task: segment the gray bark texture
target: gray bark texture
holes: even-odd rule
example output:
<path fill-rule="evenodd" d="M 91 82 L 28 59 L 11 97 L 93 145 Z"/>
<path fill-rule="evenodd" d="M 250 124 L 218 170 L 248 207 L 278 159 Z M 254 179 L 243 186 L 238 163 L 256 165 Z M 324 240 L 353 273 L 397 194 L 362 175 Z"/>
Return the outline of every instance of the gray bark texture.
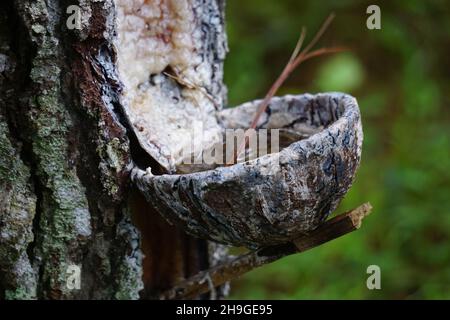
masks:
<path fill-rule="evenodd" d="M 166 223 L 130 182 L 129 173 L 133 166 L 157 168 L 156 162 L 142 148 L 139 138 L 130 127 L 130 117 L 120 98 L 122 87 L 116 64 L 117 55 L 114 43 L 117 31 L 115 26 L 116 4 L 113 0 L 47 0 L 21 1 L 3 0 L 0 4 L 0 299 L 134 299 L 155 297 L 178 281 L 213 266 L 225 254 L 222 247 L 187 235 L 179 229 Z M 226 47 L 223 23 L 223 0 L 191 0 L 203 39 L 209 39 L 203 53 L 213 67 L 208 90 L 220 99 L 214 103 L 223 104 L 222 64 Z M 67 30 L 67 7 L 73 3 L 82 8 L 81 29 Z M 66 285 L 71 264 L 81 267 L 81 289 L 74 289 Z M 156 91 L 165 89 L 161 84 Z"/>

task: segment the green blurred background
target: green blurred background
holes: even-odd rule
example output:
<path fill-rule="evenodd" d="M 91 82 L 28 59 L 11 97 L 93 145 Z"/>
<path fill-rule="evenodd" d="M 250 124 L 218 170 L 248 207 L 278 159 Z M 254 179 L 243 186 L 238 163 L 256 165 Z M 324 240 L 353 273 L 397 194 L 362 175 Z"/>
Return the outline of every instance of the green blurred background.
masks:
<path fill-rule="evenodd" d="M 371 202 L 374 208 L 361 230 L 304 253 L 289 257 L 251 272 L 233 283 L 231 298 L 316 299 L 416 299 L 450 298 L 450 26 L 450 1 L 385 1 L 377 4 L 381 7 L 381 30 L 366 29 L 366 6 L 377 3 L 361 1 L 227 0 L 227 27 L 230 51 L 225 66 L 225 80 L 229 90 L 229 104 L 234 105 L 263 96 L 286 63 L 297 40 L 302 26 L 307 27 L 310 38 L 330 12 L 336 13 L 336 18 L 318 46 L 346 45 L 352 51 L 310 60 L 299 67 L 277 94 L 334 91 L 342 91 L 352 94 L 358 99 L 362 114 L 365 139 L 361 166 L 354 185 L 337 211 L 341 212 L 367 201 Z M 366 286 L 366 267 L 373 264 L 381 267 L 381 290 L 368 290 Z"/>

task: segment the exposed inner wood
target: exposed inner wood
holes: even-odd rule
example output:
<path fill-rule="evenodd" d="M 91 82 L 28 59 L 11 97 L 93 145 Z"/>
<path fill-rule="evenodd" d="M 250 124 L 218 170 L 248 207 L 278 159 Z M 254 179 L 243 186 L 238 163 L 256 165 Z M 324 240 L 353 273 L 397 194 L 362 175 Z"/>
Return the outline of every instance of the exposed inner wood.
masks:
<path fill-rule="evenodd" d="M 211 21 L 210 7 L 217 4 L 213 0 L 208 6 L 198 1 L 163 0 L 159 1 L 139 0 L 117 0 L 117 17 L 118 37 L 116 45 L 118 53 L 118 65 L 120 76 L 124 86 L 122 100 L 131 123 L 142 147 L 169 172 L 175 170 L 177 165 L 183 161 L 182 151 L 192 144 L 191 136 L 198 136 L 199 149 L 207 148 L 219 140 L 221 129 L 213 113 L 223 105 L 220 91 L 217 87 L 217 73 L 221 74 L 220 60 L 221 54 L 214 55 L 209 45 L 211 41 L 215 41 L 212 32 L 221 32 L 220 16 Z"/>
<path fill-rule="evenodd" d="M 141 232 L 141 249 L 145 256 L 143 263 L 143 272 L 144 292 L 142 292 L 142 297 L 153 297 L 159 292 L 166 290 L 175 284 L 179 279 L 183 279 L 192 276 L 200 270 L 207 269 L 209 265 L 208 260 L 207 243 L 203 240 L 197 239 L 188 235 L 183 231 L 176 227 L 167 223 L 148 203 L 140 193 L 136 190 L 130 197 L 130 208 L 134 224 Z"/>

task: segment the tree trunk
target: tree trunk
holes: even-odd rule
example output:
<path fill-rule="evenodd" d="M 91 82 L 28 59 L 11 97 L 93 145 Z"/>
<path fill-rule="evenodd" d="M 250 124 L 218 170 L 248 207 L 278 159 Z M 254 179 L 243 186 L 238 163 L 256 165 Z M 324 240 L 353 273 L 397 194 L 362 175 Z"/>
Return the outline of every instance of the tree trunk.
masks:
<path fill-rule="evenodd" d="M 180 280 L 216 264 L 224 255 L 223 247 L 187 235 L 161 218 L 129 181 L 129 171 L 134 166 L 158 170 L 155 160 L 142 149 L 128 121 L 119 97 L 122 86 L 116 65 L 117 57 L 114 41 L 117 35 L 116 20 L 117 0 L 78 1 L 62 0 L 2 0 L 0 15 L 0 299 L 128 299 L 151 298 Z M 225 90 L 222 81 L 222 64 L 226 47 L 223 16 L 223 0 L 188 0 L 189 8 L 195 8 L 196 27 L 201 29 L 205 50 L 201 52 L 215 71 L 210 76 L 210 92 L 223 106 Z M 72 3 L 82 8 L 81 27 L 71 30 L 66 22 L 70 15 L 66 10 Z M 78 269 L 82 278 L 79 286 L 71 282 Z M 223 290 L 216 291 L 220 298 Z"/>

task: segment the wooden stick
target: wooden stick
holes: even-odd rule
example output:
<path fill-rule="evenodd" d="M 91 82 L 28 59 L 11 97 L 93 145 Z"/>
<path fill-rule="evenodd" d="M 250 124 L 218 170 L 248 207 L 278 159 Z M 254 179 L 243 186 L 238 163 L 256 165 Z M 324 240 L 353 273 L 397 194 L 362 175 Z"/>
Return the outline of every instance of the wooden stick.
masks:
<path fill-rule="evenodd" d="M 231 259 L 220 264 L 210 269 L 201 272 L 179 283 L 159 296 L 160 299 L 187 299 L 192 298 L 209 291 L 256 268 L 289 255 L 302 252 L 318 246 L 360 228 L 362 219 L 370 213 L 372 209 L 370 203 L 365 203 L 357 208 L 335 217 L 327 221 L 309 234 L 301 237 L 289 243 L 262 248 Z"/>

